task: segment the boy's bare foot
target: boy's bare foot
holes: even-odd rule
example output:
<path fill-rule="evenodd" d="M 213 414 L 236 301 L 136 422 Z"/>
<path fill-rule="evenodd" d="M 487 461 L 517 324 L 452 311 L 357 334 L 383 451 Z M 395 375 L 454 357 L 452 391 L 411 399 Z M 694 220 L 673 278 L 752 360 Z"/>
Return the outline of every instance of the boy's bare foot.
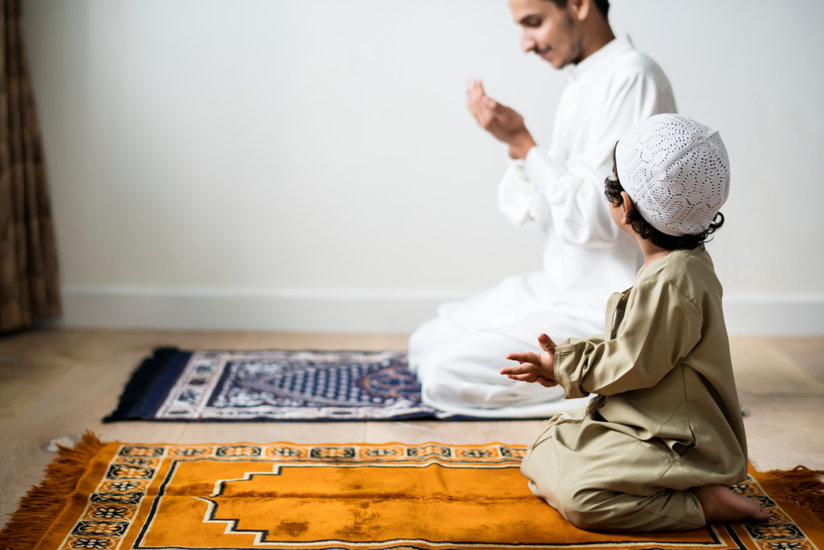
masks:
<path fill-rule="evenodd" d="M 735 493 L 725 485 L 709 485 L 691 489 L 700 501 L 707 523 L 726 523 L 746 521 L 766 521 L 770 519 L 770 513 L 756 502 Z"/>

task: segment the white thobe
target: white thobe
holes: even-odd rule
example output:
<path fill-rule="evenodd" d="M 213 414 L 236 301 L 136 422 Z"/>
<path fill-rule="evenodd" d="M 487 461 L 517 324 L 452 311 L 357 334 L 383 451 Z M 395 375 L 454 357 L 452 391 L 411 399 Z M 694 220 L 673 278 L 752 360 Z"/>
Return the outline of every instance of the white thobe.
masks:
<path fill-rule="evenodd" d="M 584 337 L 602 330 L 604 309 L 610 293 L 630 287 L 643 258 L 635 242 L 612 222 L 604 192 L 604 179 L 611 173 L 613 147 L 622 134 L 654 114 L 676 111 L 669 80 L 653 60 L 634 49 L 628 39 L 617 38 L 567 71 L 569 81 L 560 98 L 548 152 L 533 146 L 524 161 L 512 160 L 498 190 L 498 205 L 505 217 L 516 225 L 536 225 L 545 235 L 543 271 L 512 276 L 493 288 L 463 301 L 441 305 L 437 317 L 422 324 L 409 339 L 409 365 L 421 381 L 423 401 L 449 414 L 509 418 L 543 417 L 581 406 L 580 400 L 564 400 L 562 390 L 549 391 L 538 385 L 513 381 L 499 374 L 508 353 L 519 351 L 538 351 L 537 336 L 544 331 L 557 341 L 570 337 Z"/>

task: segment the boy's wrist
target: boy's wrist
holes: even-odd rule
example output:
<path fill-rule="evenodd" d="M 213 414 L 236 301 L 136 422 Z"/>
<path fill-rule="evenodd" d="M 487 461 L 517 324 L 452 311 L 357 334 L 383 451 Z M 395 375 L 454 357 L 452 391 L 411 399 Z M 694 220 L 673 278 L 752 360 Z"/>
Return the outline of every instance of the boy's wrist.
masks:
<path fill-rule="evenodd" d="M 554 380 L 564 389 L 565 395 L 567 392 L 566 387 L 567 385 L 564 380 L 564 372 L 562 366 L 560 364 L 564 356 L 568 354 L 568 349 L 566 354 L 563 349 L 558 349 L 557 346 L 554 352 L 554 358 L 552 370 Z"/>
<path fill-rule="evenodd" d="M 550 361 L 547 367 L 547 375 L 552 381 L 557 381 L 556 374 L 556 367 L 555 369 L 556 361 L 556 354 L 553 352 L 549 354 Z"/>

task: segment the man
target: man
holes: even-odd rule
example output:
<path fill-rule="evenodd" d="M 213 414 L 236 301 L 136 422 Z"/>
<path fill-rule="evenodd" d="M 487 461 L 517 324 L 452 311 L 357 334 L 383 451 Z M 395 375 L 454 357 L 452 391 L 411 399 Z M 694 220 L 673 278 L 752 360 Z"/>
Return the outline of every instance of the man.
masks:
<path fill-rule="evenodd" d="M 510 350 L 528 346 L 539 352 L 535 340 L 544 331 L 555 339 L 586 336 L 603 331 L 602 311 L 612 290 L 630 287 L 642 260 L 632 240 L 612 224 L 604 191 L 604 180 L 611 171 L 613 148 L 619 136 L 654 114 L 676 111 L 669 80 L 653 60 L 635 50 L 627 39 L 616 38 L 607 19 L 609 0 L 508 0 L 515 21 L 522 29 L 521 46 L 525 52 L 534 52 L 557 69 L 566 68 L 570 79 L 560 98 L 549 150 L 538 149 L 520 114 L 486 95 L 480 81 L 470 81 L 466 95 L 470 112 L 485 130 L 508 146 L 511 163 L 497 191 L 500 211 L 515 225 L 537 225 L 545 235 L 543 271 L 513 276 L 487 291 L 462 302 L 441 305 L 438 317 L 423 324 L 410 338 L 409 363 L 421 382 L 423 401 L 450 414 L 510 418 L 544 417 L 583 404 L 578 400 L 564 400 L 561 390 L 550 391 L 538 385 L 518 384 L 498 374 Z"/>

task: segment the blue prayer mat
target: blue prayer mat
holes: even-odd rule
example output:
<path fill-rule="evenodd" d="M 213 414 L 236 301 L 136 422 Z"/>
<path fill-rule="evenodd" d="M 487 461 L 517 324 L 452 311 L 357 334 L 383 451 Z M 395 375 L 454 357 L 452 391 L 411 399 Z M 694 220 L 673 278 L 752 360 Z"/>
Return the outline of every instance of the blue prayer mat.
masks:
<path fill-rule="evenodd" d="M 175 348 L 158 349 L 137 368 L 121 396 L 118 407 L 103 422 L 127 420 L 184 421 L 307 421 L 433 419 L 446 416 L 422 403 L 419 382 L 407 367 L 406 353 L 394 351 L 367 352 L 363 351 L 182 351 Z"/>

